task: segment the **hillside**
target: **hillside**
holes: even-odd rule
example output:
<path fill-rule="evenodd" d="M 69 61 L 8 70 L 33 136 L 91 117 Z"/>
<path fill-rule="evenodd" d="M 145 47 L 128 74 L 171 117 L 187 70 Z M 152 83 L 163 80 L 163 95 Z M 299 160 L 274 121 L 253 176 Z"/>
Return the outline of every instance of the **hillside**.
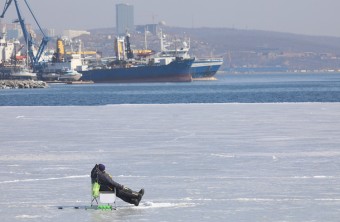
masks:
<path fill-rule="evenodd" d="M 299 69 L 316 70 L 340 70 L 340 38 L 336 37 L 314 36 L 301 35 L 286 33 L 264 31 L 252 30 L 241 30 L 225 28 L 189 28 L 167 27 L 162 27 L 164 33 L 180 39 L 185 37 L 190 37 L 191 41 L 191 53 L 198 57 L 224 57 L 225 63 L 223 69 L 227 69 L 231 67 L 250 67 L 254 68 L 267 67 L 279 67 L 291 70 Z M 98 36 L 113 35 L 114 28 L 104 29 L 90 30 L 92 41 Z M 133 33 L 131 37 L 133 42 L 137 48 L 143 47 L 144 34 L 140 33 Z M 159 50 L 159 39 L 155 36 L 148 36 L 148 42 L 149 47 L 155 50 Z M 108 43 L 103 44 L 104 48 L 100 49 L 106 54 L 106 49 L 113 53 L 113 47 L 108 47 Z M 99 45 L 96 45 L 97 50 Z"/>
<path fill-rule="evenodd" d="M 200 41 L 207 42 L 218 49 L 223 49 L 235 51 L 240 51 L 255 50 L 259 48 L 277 49 L 282 51 L 303 52 L 330 53 L 336 53 L 340 54 L 340 38 L 332 37 L 309 36 L 286 33 L 251 30 L 242 30 L 222 28 L 197 28 L 193 29 L 185 28 L 176 28 L 166 27 L 166 32 L 173 34 L 185 33 L 189 36 Z"/>

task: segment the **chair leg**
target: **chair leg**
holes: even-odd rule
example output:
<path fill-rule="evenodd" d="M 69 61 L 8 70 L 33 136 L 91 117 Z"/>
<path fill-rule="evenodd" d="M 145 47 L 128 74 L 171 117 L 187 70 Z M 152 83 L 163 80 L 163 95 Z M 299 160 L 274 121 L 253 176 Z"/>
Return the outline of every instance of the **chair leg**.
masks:
<path fill-rule="evenodd" d="M 117 210 L 116 203 L 115 201 L 113 204 L 110 204 L 112 210 Z"/>
<path fill-rule="evenodd" d="M 98 203 L 97 198 L 93 197 L 93 199 L 91 201 L 91 208 L 93 205 L 93 203 L 95 200 L 98 206 Z"/>

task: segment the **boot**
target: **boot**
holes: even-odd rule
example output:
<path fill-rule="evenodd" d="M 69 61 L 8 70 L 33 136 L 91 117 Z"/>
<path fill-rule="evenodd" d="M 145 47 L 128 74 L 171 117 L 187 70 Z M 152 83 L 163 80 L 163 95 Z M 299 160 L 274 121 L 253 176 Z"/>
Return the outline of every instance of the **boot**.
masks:
<path fill-rule="evenodd" d="M 139 204 L 139 200 L 137 199 L 132 199 L 133 204 L 136 206 L 140 205 Z"/>
<path fill-rule="evenodd" d="M 144 194 L 144 189 L 141 189 L 138 193 L 138 201 L 140 202 Z"/>
<path fill-rule="evenodd" d="M 142 190 L 139 192 L 134 191 L 127 187 L 123 187 L 125 188 L 121 190 L 117 190 L 117 197 L 118 197 L 126 202 L 130 203 L 131 204 L 135 204 L 133 205 L 138 206 L 140 201 L 142 197 L 141 193 L 144 194 L 143 190 Z"/>
<path fill-rule="evenodd" d="M 144 189 L 141 189 L 138 193 L 134 191 L 131 193 L 137 198 L 133 198 L 132 201 L 135 206 L 138 206 L 144 194 Z"/>

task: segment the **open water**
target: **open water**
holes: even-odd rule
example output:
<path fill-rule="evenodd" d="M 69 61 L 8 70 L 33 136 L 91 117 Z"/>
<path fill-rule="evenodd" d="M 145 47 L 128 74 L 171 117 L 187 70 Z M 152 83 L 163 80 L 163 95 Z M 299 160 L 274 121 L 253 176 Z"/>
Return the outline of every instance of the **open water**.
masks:
<path fill-rule="evenodd" d="M 285 74 L 257 75 L 253 74 L 251 75 L 217 75 L 219 81 L 197 81 L 190 83 L 160 83 L 126 84 L 101 84 L 79 85 L 50 84 L 50 88 L 44 89 L 23 90 L 19 89 L 15 90 L 0 90 L 0 106 L 63 106 L 74 105 L 78 106 L 91 105 L 124 104 L 162 104 L 185 103 L 260 103 L 293 102 L 340 102 L 340 74 Z"/>
<path fill-rule="evenodd" d="M 260 75 L 256 76 L 227 76 L 218 81 L 177 84 L 116 84 L 71 86 L 67 85 L 52 85 L 49 89 L 19 90 L 4 90 L 0 91 L 0 187 L 0 209 L 1 221 L 54 221 L 58 222 L 75 221 L 103 222 L 110 221 L 271 221 L 284 222 L 317 221 L 338 222 L 340 217 L 340 122 L 339 75 L 300 75 L 270 76 Z M 71 209 L 72 206 L 88 206 L 90 202 L 90 171 L 95 163 L 105 163 L 115 180 L 136 190 L 145 187 L 145 197 L 137 208 L 118 199 L 118 211 Z M 65 206 L 61 211 L 57 206 Z"/>

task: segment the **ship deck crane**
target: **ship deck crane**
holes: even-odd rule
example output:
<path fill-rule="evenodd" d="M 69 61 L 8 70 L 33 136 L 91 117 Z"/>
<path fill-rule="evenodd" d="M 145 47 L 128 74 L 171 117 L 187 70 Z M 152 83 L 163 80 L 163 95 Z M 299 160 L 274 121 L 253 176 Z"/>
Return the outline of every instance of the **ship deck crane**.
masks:
<path fill-rule="evenodd" d="M 42 40 L 39 46 L 38 50 L 36 54 L 34 54 L 33 49 L 34 42 L 32 37 L 30 33 L 28 32 L 24 19 L 20 10 L 18 0 L 6 0 L 6 1 L 3 12 L 0 16 L 0 18 L 4 18 L 6 12 L 9 7 L 13 1 L 14 1 L 18 18 L 18 20 L 17 20 L 20 24 L 24 37 L 28 51 L 28 55 L 30 59 L 31 64 L 34 70 L 38 69 L 39 65 L 39 61 L 42 54 L 50 38 L 46 36 L 36 18 L 27 1 L 28 0 L 24 0 L 25 3 L 43 36 Z"/>

